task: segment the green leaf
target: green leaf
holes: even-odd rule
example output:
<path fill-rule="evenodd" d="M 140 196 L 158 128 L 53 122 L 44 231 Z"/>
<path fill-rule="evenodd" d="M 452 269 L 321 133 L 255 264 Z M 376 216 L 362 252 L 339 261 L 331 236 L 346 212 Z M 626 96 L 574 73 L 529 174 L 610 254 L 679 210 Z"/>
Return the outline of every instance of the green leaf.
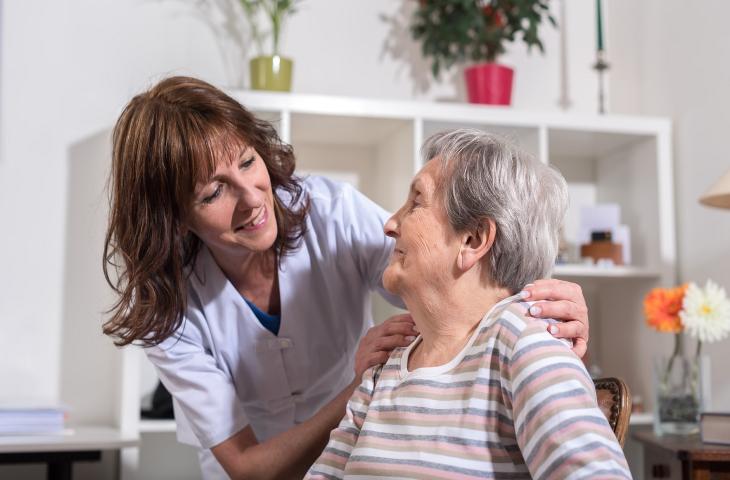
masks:
<path fill-rule="evenodd" d="M 421 42 L 423 55 L 432 60 L 432 70 L 435 76 L 444 68 L 467 61 L 494 61 L 498 55 L 504 53 L 507 44 L 519 37 L 530 51 L 534 45 L 543 52 L 545 48 L 539 38 L 539 26 L 546 19 L 554 28 L 557 24 L 550 14 L 548 0 L 428 0 L 417 6 L 412 17 L 410 32 L 413 38 Z"/>

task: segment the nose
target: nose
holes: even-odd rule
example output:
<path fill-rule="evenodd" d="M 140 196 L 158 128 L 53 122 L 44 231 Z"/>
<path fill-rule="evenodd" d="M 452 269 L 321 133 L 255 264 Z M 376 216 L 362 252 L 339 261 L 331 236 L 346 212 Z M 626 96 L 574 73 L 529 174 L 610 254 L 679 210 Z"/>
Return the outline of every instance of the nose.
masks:
<path fill-rule="evenodd" d="M 393 238 L 398 238 L 398 232 L 399 224 L 397 216 L 398 216 L 398 212 L 397 212 L 391 216 L 384 225 L 384 232 L 386 236 Z"/>
<path fill-rule="evenodd" d="M 239 184 L 235 187 L 237 198 L 236 209 L 240 211 L 246 211 L 260 207 L 263 202 L 263 199 L 256 189 L 249 186 Z"/>

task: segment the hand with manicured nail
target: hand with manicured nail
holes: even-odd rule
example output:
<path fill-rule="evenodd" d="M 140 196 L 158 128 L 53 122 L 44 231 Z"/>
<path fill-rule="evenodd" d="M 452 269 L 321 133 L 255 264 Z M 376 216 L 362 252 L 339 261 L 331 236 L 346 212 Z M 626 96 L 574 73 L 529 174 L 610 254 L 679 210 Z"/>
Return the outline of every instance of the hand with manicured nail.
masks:
<path fill-rule="evenodd" d="M 538 280 L 526 286 L 520 294 L 526 301 L 537 302 L 529 310 L 530 315 L 537 318 L 553 318 L 562 321 L 558 325 L 550 325 L 549 332 L 557 338 L 564 338 L 573 340 L 573 351 L 580 357 L 586 354 L 589 335 L 589 328 L 588 309 L 580 286 L 575 283 L 554 279 Z"/>
<path fill-rule="evenodd" d="M 370 328 L 359 344 L 355 357 L 355 368 L 356 380 L 358 384 L 364 371 L 375 365 L 384 364 L 387 360 L 392 350 L 398 347 L 409 345 L 418 334 L 417 330 L 410 314 L 401 314 L 389 318 L 379 325 Z"/>

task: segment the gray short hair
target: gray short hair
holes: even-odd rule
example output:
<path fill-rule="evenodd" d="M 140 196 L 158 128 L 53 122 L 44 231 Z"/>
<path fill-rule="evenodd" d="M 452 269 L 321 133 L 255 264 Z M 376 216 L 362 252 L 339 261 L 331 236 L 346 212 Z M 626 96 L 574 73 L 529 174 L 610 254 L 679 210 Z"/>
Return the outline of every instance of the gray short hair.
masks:
<path fill-rule="evenodd" d="M 490 280 L 514 293 L 522 289 L 525 284 L 550 275 L 557 255 L 560 230 L 568 204 L 567 184 L 561 174 L 555 169 L 540 162 L 511 143 L 497 136 L 476 129 L 459 129 L 434 134 L 425 141 L 421 153 L 424 163 L 434 159 L 441 159 L 443 172 L 439 187 L 451 226 L 458 232 L 475 229 L 488 218 L 495 222 L 497 230 L 494 243 L 486 259 Z"/>

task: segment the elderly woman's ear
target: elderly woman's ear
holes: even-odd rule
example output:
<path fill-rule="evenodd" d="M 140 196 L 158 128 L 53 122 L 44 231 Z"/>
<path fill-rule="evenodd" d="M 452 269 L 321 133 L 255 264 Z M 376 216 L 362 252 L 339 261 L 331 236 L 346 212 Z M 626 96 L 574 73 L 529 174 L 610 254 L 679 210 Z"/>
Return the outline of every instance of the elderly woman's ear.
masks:
<path fill-rule="evenodd" d="M 496 231 L 496 225 L 493 219 L 487 219 L 481 223 L 477 229 L 464 232 L 461 238 L 461 246 L 457 261 L 457 266 L 462 272 L 466 272 L 482 260 L 492 247 L 495 239 Z"/>

